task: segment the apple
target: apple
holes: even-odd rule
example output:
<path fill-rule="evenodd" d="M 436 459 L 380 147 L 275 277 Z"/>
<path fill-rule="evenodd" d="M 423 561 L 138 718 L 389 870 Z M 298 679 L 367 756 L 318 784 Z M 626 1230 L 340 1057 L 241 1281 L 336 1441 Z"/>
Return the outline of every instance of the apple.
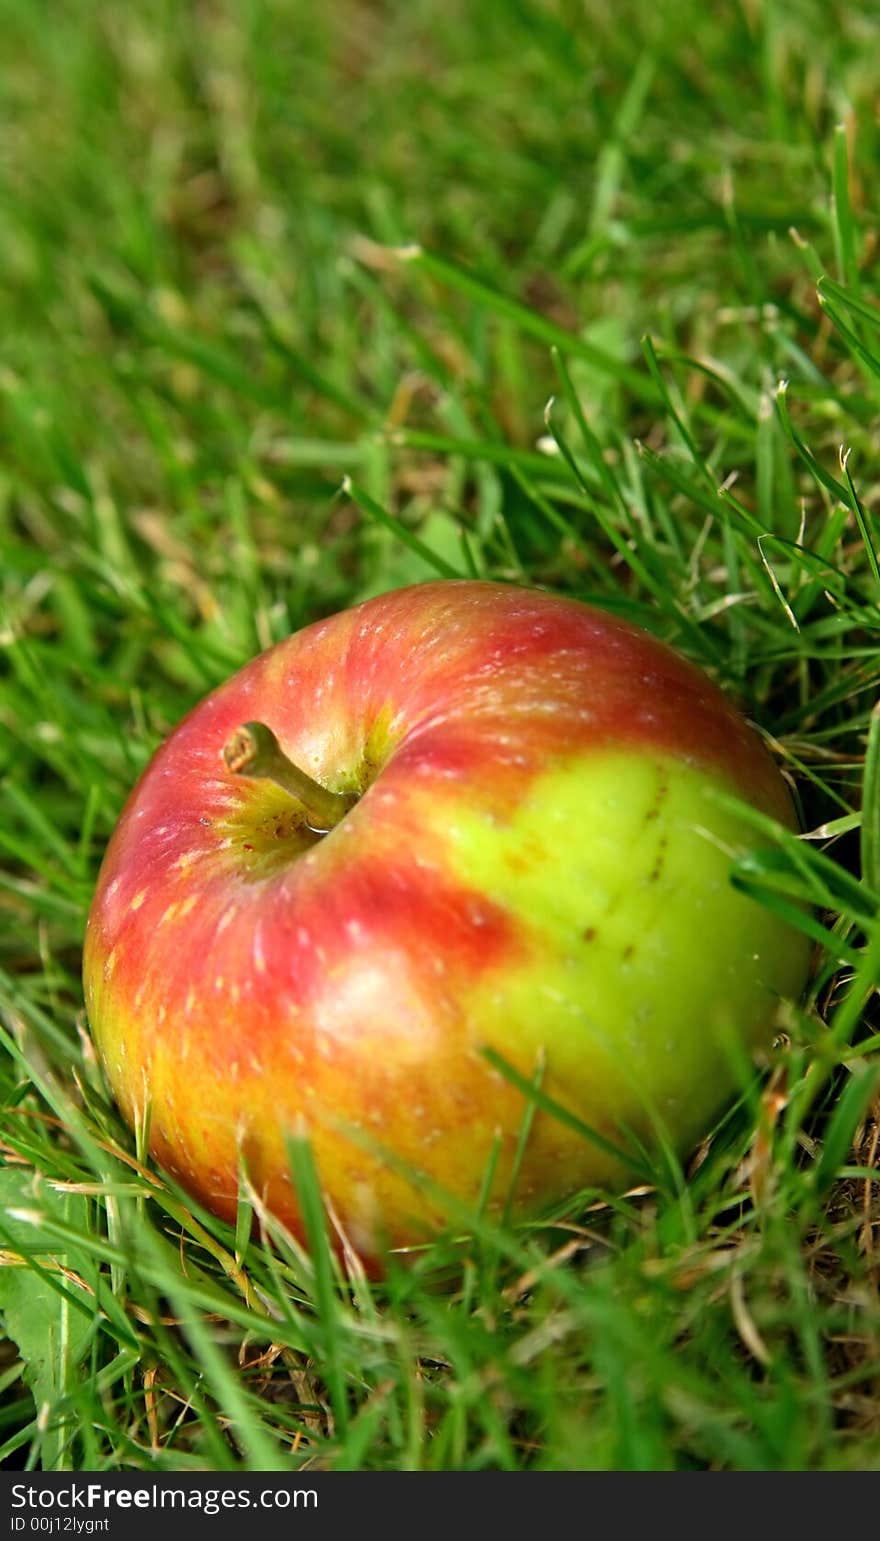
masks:
<path fill-rule="evenodd" d="M 757 735 L 703 673 L 637 627 L 575 601 L 498 583 L 434 582 L 389 593 L 307 627 L 258 657 L 191 711 L 155 755 L 132 794 L 106 852 L 87 928 L 84 973 L 89 1022 L 112 1089 L 130 1123 L 148 1122 L 153 1156 L 209 1209 L 234 1219 L 242 1167 L 272 1214 L 303 1235 L 289 1164 L 289 1135 L 306 1129 L 332 1216 L 367 1260 L 424 1239 L 445 1221 L 443 1193 L 472 1206 L 496 1152 L 490 1207 L 503 1205 L 515 1170 L 517 1207 L 528 1212 L 588 1185 L 627 1185 L 633 1173 L 619 1152 L 665 1138 L 687 1153 L 735 1089 L 743 1057 L 771 1043 L 780 1001 L 802 989 L 809 959 L 806 939 L 729 883 L 730 851 L 754 843 L 748 825 L 716 796 L 720 789 L 793 827 L 789 790 Z M 598 1141 L 539 1108 L 517 1171 L 515 1155 L 528 1102 L 497 1057 L 592 1129 Z"/>

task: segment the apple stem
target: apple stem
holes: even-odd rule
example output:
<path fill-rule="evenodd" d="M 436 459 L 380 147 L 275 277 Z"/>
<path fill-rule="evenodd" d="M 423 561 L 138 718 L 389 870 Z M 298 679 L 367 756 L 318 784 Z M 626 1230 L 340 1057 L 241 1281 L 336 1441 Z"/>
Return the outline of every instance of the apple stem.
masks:
<path fill-rule="evenodd" d="M 283 751 L 273 731 L 263 722 L 249 722 L 236 729 L 224 746 L 223 758 L 228 769 L 234 774 L 256 779 L 269 779 L 285 790 L 301 805 L 308 825 L 315 833 L 326 834 L 343 818 L 357 800 L 354 795 L 335 793 L 325 788 L 294 764 Z"/>

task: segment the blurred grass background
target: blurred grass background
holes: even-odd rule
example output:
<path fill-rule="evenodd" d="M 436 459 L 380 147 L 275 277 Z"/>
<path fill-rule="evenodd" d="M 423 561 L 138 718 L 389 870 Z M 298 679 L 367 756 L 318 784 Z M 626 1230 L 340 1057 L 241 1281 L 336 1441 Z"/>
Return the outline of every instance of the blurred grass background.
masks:
<path fill-rule="evenodd" d="M 547 1466 L 876 1468 L 880 1397 L 877 1225 L 876 987 L 880 954 L 880 748 L 870 712 L 878 695 L 878 408 L 876 7 L 867 0 L 746 0 L 723 7 L 577 0 L 309 4 L 302 0 L 0 2 L 0 314 L 0 776 L 0 978 L 3 1187 L 2 1256 L 8 1341 L 0 1352 L 0 1458 L 13 1465 Z M 646 625 L 706 665 L 764 729 L 797 791 L 809 840 L 782 842 L 761 829 L 732 876 L 770 906 L 810 898 L 818 961 L 809 1002 L 787 1012 L 768 1087 L 725 1122 L 691 1183 L 659 1172 L 656 1194 L 590 1211 L 604 1196 L 583 1195 L 551 1226 L 436 1250 L 377 1290 L 326 1276 L 303 1256 L 245 1243 L 131 1163 L 133 1145 L 104 1100 L 84 1033 L 79 968 L 83 924 L 102 851 L 135 774 L 187 707 L 259 649 L 311 619 L 379 590 L 439 573 L 529 580 L 597 601 Z M 40 1365 L 11 1284 L 24 1267 L 62 1318 L 61 1350 Z"/>

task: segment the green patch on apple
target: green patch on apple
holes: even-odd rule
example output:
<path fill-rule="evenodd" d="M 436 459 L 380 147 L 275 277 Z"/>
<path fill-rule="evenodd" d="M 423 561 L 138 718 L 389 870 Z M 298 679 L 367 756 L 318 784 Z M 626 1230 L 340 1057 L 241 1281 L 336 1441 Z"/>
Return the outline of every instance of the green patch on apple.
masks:
<path fill-rule="evenodd" d="M 612 754 L 543 777 L 513 819 L 503 846 L 465 812 L 448 831 L 452 866 L 519 916 L 531 942 L 522 965 L 487 985 L 472 1007 L 488 1045 L 507 1055 L 510 1022 L 522 1023 L 516 1057 L 521 1062 L 550 1056 L 544 1087 L 598 1131 L 627 1130 L 643 1141 L 659 1135 L 683 1151 L 705 1132 L 707 1109 L 719 1108 L 719 1087 L 735 1087 L 744 1052 L 765 1045 L 778 1003 L 801 987 L 806 946 L 793 944 L 791 928 L 730 887 L 731 857 L 749 843 L 749 831 L 733 813 L 718 806 L 706 774 L 685 763 Z M 600 1180 L 595 1153 L 590 1153 L 584 1183 Z M 610 1165 L 601 1181 L 620 1181 L 626 1174 Z M 551 1014 L 554 1024 L 551 1054 L 546 1023 Z"/>

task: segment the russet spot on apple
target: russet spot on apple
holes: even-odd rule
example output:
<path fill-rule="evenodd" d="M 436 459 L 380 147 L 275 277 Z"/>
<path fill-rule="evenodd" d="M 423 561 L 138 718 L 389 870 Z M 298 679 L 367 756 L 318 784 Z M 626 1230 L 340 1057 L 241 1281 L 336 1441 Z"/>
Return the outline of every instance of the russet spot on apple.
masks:
<path fill-rule="evenodd" d="M 527 1102 L 492 1053 L 595 1131 L 595 1141 L 538 1109 L 517 1179 L 517 1197 L 530 1211 L 585 1186 L 631 1183 L 626 1151 L 666 1138 L 686 1154 L 737 1087 L 736 1059 L 772 1042 L 780 1001 L 802 990 L 809 962 L 806 938 L 729 884 L 730 851 L 752 843 L 748 826 L 713 794 L 724 791 L 794 828 L 790 793 L 758 737 L 705 675 L 641 630 L 578 602 L 499 583 L 439 582 L 396 591 L 310 626 L 258 657 L 198 705 L 162 745 L 133 791 L 106 852 L 87 928 L 84 971 L 89 1021 L 111 1086 L 130 1123 L 148 1118 L 153 1155 L 208 1207 L 233 1221 L 242 1166 L 268 1209 L 302 1235 L 287 1151 L 291 1132 L 307 1129 L 331 1212 L 368 1261 L 436 1233 L 456 1204 L 474 1204 L 500 1134 L 490 1205 L 504 1205 Z"/>

